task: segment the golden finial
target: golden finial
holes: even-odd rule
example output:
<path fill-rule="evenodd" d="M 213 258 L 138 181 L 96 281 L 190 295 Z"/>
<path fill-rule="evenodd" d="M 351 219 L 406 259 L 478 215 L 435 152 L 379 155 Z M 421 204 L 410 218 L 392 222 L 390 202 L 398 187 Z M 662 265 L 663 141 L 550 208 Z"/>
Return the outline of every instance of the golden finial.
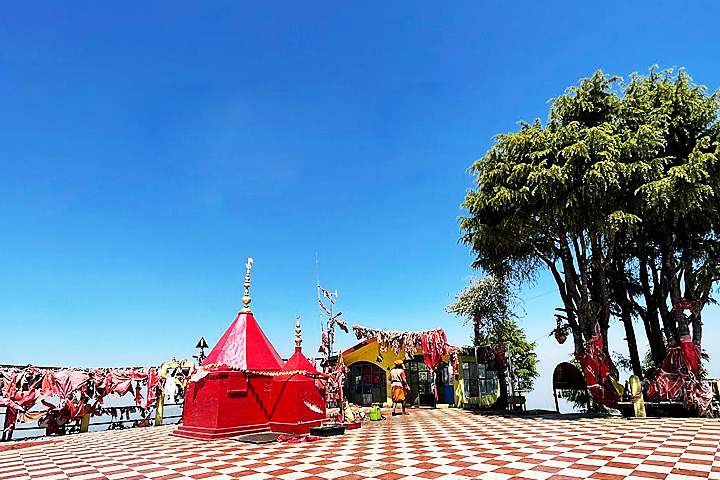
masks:
<path fill-rule="evenodd" d="M 296 314 L 296 324 L 295 328 L 296 336 L 295 341 L 297 349 L 298 347 L 300 349 L 302 341 L 301 334 L 300 319 L 299 321 L 300 316 Z"/>
<path fill-rule="evenodd" d="M 251 303 L 251 299 L 249 295 L 250 281 L 250 271 L 252 267 L 253 259 L 249 257 L 247 262 L 245 266 L 246 266 L 246 273 L 244 285 L 245 293 L 242 299 L 244 306 L 241 310 L 241 312 L 251 312 L 249 305 Z"/>

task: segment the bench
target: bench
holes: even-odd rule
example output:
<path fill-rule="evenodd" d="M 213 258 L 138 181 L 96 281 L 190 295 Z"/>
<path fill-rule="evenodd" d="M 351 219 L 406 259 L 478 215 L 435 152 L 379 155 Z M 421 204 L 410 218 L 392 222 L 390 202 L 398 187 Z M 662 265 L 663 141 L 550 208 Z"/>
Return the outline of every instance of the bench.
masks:
<path fill-rule="evenodd" d="M 516 406 L 521 406 L 523 410 L 526 410 L 526 399 L 524 395 L 509 395 L 507 398 L 507 405 L 510 409 L 514 410 Z"/>

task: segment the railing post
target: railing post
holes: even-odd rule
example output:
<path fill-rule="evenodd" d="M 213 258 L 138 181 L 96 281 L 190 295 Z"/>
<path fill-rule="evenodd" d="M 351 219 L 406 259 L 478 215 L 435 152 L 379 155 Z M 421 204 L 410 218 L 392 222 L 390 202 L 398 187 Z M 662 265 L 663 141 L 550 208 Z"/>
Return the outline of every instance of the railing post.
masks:
<path fill-rule="evenodd" d="M 164 391 L 161 391 L 156 403 L 156 407 L 155 426 L 160 426 L 163 424 L 163 420 L 164 402 L 165 396 Z"/>
<path fill-rule="evenodd" d="M 89 406 L 90 405 L 85 404 L 83 407 L 83 415 L 81 419 L 80 429 L 80 433 L 84 433 L 88 432 L 91 414 L 91 410 Z"/>
<path fill-rule="evenodd" d="M 16 425 L 17 412 L 9 406 L 6 408 L 4 426 L 2 432 L 2 441 L 8 441 L 12 440 L 13 433 Z"/>

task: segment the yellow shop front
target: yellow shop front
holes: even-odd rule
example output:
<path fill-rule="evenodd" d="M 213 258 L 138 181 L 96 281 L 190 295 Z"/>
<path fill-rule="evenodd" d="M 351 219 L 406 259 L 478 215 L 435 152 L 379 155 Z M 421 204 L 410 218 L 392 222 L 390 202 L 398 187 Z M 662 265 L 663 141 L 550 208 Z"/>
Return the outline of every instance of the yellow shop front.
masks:
<path fill-rule="evenodd" d="M 473 355 L 462 355 L 463 349 L 452 348 L 450 354 L 442 355 L 442 361 L 432 372 L 425 362 L 423 352 L 419 349 L 408 356 L 404 350 L 400 350 L 397 356 L 391 348 L 382 352 L 376 338 L 369 338 L 359 343 L 342 353 L 342 358 L 348 370 L 344 387 L 346 397 L 350 402 L 360 405 L 391 405 L 391 388 L 389 380 L 389 371 L 393 366 L 396 359 L 403 359 L 410 390 L 407 397 L 407 404 L 419 406 L 463 406 L 468 407 L 472 405 L 487 406 L 493 402 L 497 395 L 497 379 L 489 373 L 485 364 L 477 364 Z M 454 362 L 456 354 L 458 362 Z"/>

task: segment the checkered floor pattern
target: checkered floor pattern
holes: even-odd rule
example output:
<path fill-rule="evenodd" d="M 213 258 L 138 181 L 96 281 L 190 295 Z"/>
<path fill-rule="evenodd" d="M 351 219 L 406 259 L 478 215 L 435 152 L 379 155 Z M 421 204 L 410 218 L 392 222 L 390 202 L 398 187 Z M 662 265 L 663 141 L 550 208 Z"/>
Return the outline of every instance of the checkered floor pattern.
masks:
<path fill-rule="evenodd" d="M 404 479 L 566 479 L 675 479 L 720 478 L 720 422 L 716 419 L 646 419 L 489 416 L 455 409 L 413 410 L 409 416 L 388 417 L 385 421 L 364 423 L 363 428 L 312 443 L 251 445 L 232 441 L 201 442 L 171 436 L 172 426 L 72 435 L 46 444 L 0 453 L 0 480 L 169 480 L 173 479 L 260 480 L 275 478 L 287 480 L 358 479 L 374 478 L 387 480 Z"/>

